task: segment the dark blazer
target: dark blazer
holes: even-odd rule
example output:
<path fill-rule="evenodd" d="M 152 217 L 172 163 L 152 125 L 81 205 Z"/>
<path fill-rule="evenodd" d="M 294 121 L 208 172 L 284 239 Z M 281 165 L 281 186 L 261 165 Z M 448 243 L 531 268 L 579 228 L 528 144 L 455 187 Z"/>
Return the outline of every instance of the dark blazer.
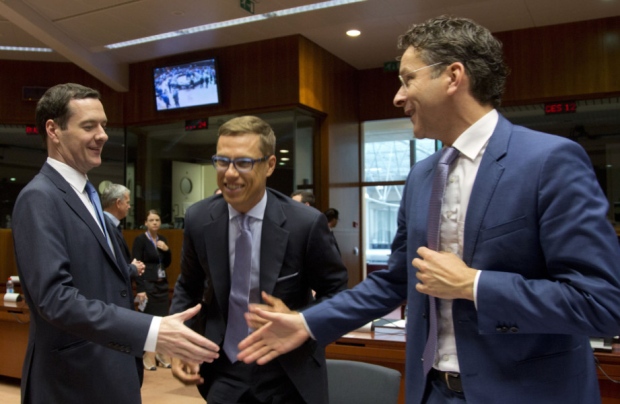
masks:
<path fill-rule="evenodd" d="M 278 192 L 268 189 L 266 208 L 262 228 L 260 259 L 260 289 L 283 300 L 291 310 L 299 310 L 313 303 L 311 291 L 316 291 L 316 299 L 320 301 L 346 288 L 347 273 L 338 253 L 332 244 L 325 216 L 317 210 L 301 204 Z M 225 335 L 230 287 L 229 251 L 228 242 L 229 213 L 227 204 L 221 195 L 216 195 L 192 205 L 186 212 L 181 272 L 174 290 L 171 313 L 177 313 L 203 301 L 202 321 L 194 326 L 209 339 L 221 346 Z M 312 340 L 278 359 L 284 370 L 308 404 L 323 404 L 327 402 L 327 385 L 324 350 Z M 210 364 L 202 364 L 208 368 Z"/>
<path fill-rule="evenodd" d="M 98 224 L 75 192 L 59 173 L 46 163 L 36 177 L 23 189 L 18 197 L 13 214 L 13 232 L 18 271 L 30 313 L 30 327 L 28 345 L 22 373 L 22 403 L 85 403 L 95 401 L 103 403 L 137 403 L 141 401 L 138 368 L 152 317 L 134 311 L 130 282 L 127 266 L 118 243 L 113 238 L 114 256 Z M 108 234 L 116 231 L 108 226 Z"/>
<path fill-rule="evenodd" d="M 463 259 L 468 266 L 482 270 L 477 290 L 477 308 L 472 301 L 459 299 L 453 301 L 453 318 L 461 377 L 467 401 L 475 403 L 600 403 L 595 364 L 588 336 L 611 336 L 620 334 L 620 250 L 617 237 L 606 217 L 608 206 L 585 151 L 575 142 L 512 125 L 501 116 L 483 156 L 471 194 L 465 223 Z M 338 295 L 327 304 L 313 307 L 303 312 L 309 326 L 320 343 L 325 344 L 371 319 L 385 314 L 406 298 L 408 303 L 406 368 L 406 401 L 410 404 L 420 404 L 425 386 L 421 359 L 428 331 L 428 297 L 416 291 L 415 269 L 411 264 L 420 246 L 426 246 L 426 220 L 434 168 L 439 157 L 438 153 L 414 165 L 407 180 L 398 216 L 398 230 L 394 240 L 387 270 L 374 272 L 355 288 Z"/>
<path fill-rule="evenodd" d="M 158 248 L 156 249 L 151 241 L 147 237 L 145 233 L 142 233 L 135 238 L 132 248 L 133 257 L 141 261 L 145 264 L 145 270 L 142 276 L 136 278 L 137 293 L 146 292 L 144 281 L 158 281 L 158 273 L 157 269 L 161 261 L 162 268 L 165 270 L 171 263 L 171 250 L 165 251 Z M 159 239 L 167 244 L 168 244 L 168 240 L 163 235 L 158 235 Z"/>
<path fill-rule="evenodd" d="M 110 233 L 111 236 L 115 238 L 117 243 L 122 251 L 123 257 L 128 264 L 128 268 L 131 278 L 133 279 L 138 277 L 138 273 L 137 269 L 135 265 L 131 264 L 132 260 L 130 251 L 128 246 L 123 236 L 122 232 L 119 228 L 115 226 L 111 219 L 104 213 L 104 217 L 107 223 L 108 228 L 112 228 L 115 230 Z"/>

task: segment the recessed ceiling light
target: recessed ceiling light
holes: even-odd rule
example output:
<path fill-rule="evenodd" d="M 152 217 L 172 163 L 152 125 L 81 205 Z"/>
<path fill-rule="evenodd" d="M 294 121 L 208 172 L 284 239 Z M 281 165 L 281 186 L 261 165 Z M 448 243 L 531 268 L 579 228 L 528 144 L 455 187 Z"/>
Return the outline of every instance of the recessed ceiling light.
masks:
<path fill-rule="evenodd" d="M 355 29 L 351 29 L 346 32 L 347 35 L 351 37 L 356 37 L 360 35 L 362 33 L 359 30 Z"/>
<path fill-rule="evenodd" d="M 280 152 L 286 154 L 284 153 L 289 153 L 289 150 L 285 149 L 281 149 Z"/>
<path fill-rule="evenodd" d="M 0 46 L 0 51 L 7 51 L 28 52 L 53 52 L 53 50 L 49 48 L 28 47 L 8 46 Z"/>
<path fill-rule="evenodd" d="M 287 157 L 283 157 L 279 160 L 284 161 L 288 161 L 291 160 Z"/>

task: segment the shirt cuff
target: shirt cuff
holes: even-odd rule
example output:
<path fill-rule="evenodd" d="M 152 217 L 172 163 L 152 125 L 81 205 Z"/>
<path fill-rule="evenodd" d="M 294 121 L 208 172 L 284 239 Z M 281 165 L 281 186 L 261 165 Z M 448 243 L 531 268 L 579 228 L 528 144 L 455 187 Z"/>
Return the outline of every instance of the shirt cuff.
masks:
<path fill-rule="evenodd" d="M 156 352 L 156 348 L 159 330 L 160 328 L 162 317 L 154 316 L 151 323 L 147 336 L 146 343 L 145 341 L 144 351 L 151 352 Z"/>
<path fill-rule="evenodd" d="M 317 340 L 316 339 L 309 327 L 307 323 L 303 314 L 304 313 L 299 313 L 301 317 L 303 324 L 306 330 L 309 334 L 312 339 L 315 340 Z"/>
<path fill-rule="evenodd" d="M 479 281 L 480 276 L 482 271 L 481 270 L 477 270 L 477 271 L 474 282 L 473 292 L 474 298 L 474 302 L 476 310 L 477 310 L 477 292 Z"/>

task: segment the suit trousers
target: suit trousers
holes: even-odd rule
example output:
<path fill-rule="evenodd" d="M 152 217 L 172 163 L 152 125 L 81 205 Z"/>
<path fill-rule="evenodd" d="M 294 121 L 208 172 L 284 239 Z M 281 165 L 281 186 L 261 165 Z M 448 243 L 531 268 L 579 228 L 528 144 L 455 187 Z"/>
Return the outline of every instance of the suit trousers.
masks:
<path fill-rule="evenodd" d="M 199 385 L 198 388 L 201 394 L 209 404 L 304 404 L 305 402 L 277 360 L 261 366 L 254 364 L 247 364 L 240 362 L 231 363 L 226 355 L 221 355 L 213 364 L 204 364 L 201 368 L 201 375 L 205 381 L 204 385 Z"/>

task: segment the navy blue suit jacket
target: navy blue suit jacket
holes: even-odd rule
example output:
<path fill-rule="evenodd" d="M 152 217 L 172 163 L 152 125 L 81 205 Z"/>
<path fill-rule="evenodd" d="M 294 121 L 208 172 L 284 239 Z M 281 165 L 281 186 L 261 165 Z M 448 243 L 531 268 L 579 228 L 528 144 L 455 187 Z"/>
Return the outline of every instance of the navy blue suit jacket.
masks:
<path fill-rule="evenodd" d="M 30 310 L 30 324 L 28 345 L 22 375 L 22 403 L 88 403 L 95 398 L 98 402 L 135 404 L 141 401 L 138 368 L 152 317 L 134 310 L 129 273 L 120 247 L 113 237 L 114 255 L 110 249 L 103 233 L 82 201 L 64 178 L 46 162 L 40 172 L 22 191 L 17 199 L 14 211 L 13 233 L 18 270 L 26 301 Z M 117 231 L 108 225 L 108 234 Z"/>
<path fill-rule="evenodd" d="M 465 222 L 463 259 L 468 266 L 482 270 L 477 291 L 477 309 L 472 301 L 458 299 L 453 301 L 453 318 L 460 371 L 467 400 L 474 403 L 593 403 L 601 401 L 589 336 L 616 335 L 620 333 L 620 250 L 616 234 L 606 217 L 608 203 L 600 188 L 585 151 L 575 142 L 512 125 L 502 116 L 486 148 L 472 191 Z M 303 312 L 309 326 L 320 343 L 327 344 L 348 331 L 389 312 L 406 298 L 408 305 L 406 371 L 406 401 L 410 404 L 421 402 L 425 386 L 421 360 L 428 329 L 428 297 L 416 291 L 415 269 L 411 264 L 419 247 L 427 245 L 426 222 L 434 168 L 439 157 L 437 153 L 413 166 L 407 180 L 398 216 L 398 230 L 394 240 L 387 270 L 374 272 L 364 282 L 326 302 Z"/>

